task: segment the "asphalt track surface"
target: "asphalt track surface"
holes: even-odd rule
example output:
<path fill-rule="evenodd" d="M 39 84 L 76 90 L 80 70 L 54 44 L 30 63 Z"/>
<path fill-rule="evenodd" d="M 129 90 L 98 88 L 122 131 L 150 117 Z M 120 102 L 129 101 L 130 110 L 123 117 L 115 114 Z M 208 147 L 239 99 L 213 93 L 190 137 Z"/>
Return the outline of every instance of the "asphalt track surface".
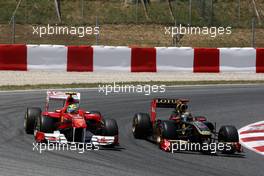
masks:
<path fill-rule="evenodd" d="M 143 140 L 135 140 L 132 135 L 131 130 L 131 121 L 132 117 L 135 112 L 145 112 L 149 111 L 151 98 L 156 97 L 183 97 L 191 99 L 190 109 L 194 115 L 205 115 L 212 121 L 219 125 L 234 124 L 238 129 L 250 123 L 263 120 L 264 118 L 264 86 L 243 86 L 223 86 L 168 88 L 165 93 L 159 94 L 155 93 L 150 96 L 129 93 L 104 95 L 98 93 L 98 90 L 81 90 L 82 96 L 82 108 L 89 110 L 100 110 L 105 117 L 116 119 L 119 126 L 121 147 L 119 149 L 111 150 L 87 151 L 81 154 L 76 151 L 47 151 L 41 154 L 32 150 L 33 136 L 25 134 L 23 128 L 23 118 L 25 110 L 27 106 L 39 106 L 43 107 L 45 98 L 45 91 L 21 92 L 0 92 L 0 143 L 0 175 L 6 176 L 11 175 L 29 176 L 44 175 L 85 175 L 122 176 L 142 175 L 191 176 L 247 176 L 251 175 L 258 176 L 264 176 L 264 157 L 246 149 L 244 154 L 232 156 L 211 156 L 198 153 L 176 153 L 172 154 L 161 151 L 156 145 Z M 169 113 L 168 110 L 161 110 L 159 114 L 161 118 L 167 118 Z"/>

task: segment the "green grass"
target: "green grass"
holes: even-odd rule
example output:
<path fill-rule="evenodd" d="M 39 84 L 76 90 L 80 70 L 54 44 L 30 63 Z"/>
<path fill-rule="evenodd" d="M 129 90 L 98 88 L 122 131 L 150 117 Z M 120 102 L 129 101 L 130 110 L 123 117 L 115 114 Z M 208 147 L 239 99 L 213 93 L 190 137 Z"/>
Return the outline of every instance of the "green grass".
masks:
<path fill-rule="evenodd" d="M 170 16 L 167 3 L 164 1 L 159 3 L 155 2 L 151 3 L 148 8 L 150 20 L 146 20 L 141 3 L 138 7 L 135 5 L 124 6 L 123 0 L 84 0 L 84 18 L 82 18 L 81 7 L 81 0 L 73 0 L 67 1 L 63 0 L 61 5 L 62 9 L 62 23 L 76 25 L 83 24 L 95 24 L 96 18 L 97 16 L 100 24 L 131 24 L 135 23 L 144 24 L 174 24 L 175 22 Z M 209 0 L 205 0 L 204 12 L 202 10 L 201 0 L 194 0 L 192 7 L 192 24 L 200 26 L 211 25 L 220 26 L 240 26 L 249 28 L 251 24 L 251 20 L 254 15 L 250 2 L 252 1 L 246 0 L 241 1 L 241 23 L 238 25 L 238 17 L 237 0 L 222 0 L 214 2 L 214 8 L 213 19 L 212 16 L 210 2 Z M 33 24 L 45 24 L 49 23 L 53 24 L 58 23 L 56 16 L 53 0 L 23 0 L 20 7 L 17 12 L 16 19 L 17 23 L 24 24 L 24 23 Z M 185 24 L 189 23 L 189 0 L 178 0 L 176 1 L 172 1 L 173 8 L 173 12 L 177 19 L 177 23 Z M 5 23 L 10 20 L 10 18 L 16 6 L 16 0 L 0 1 L 0 23 Z M 262 4 L 262 9 L 264 5 Z"/>
<path fill-rule="evenodd" d="M 264 81 L 260 80 L 256 80 L 240 81 L 241 80 L 233 81 L 224 81 L 220 80 L 222 81 L 159 81 L 139 82 L 119 82 L 114 84 L 119 85 L 129 85 L 157 85 L 176 86 L 181 85 L 210 85 L 229 84 L 264 84 Z M 98 88 L 99 85 L 112 85 L 109 83 L 76 83 L 72 84 L 49 84 L 29 85 L 8 85 L 0 86 L 0 90 L 19 90 L 38 89 L 46 89 L 75 88 Z"/>
<path fill-rule="evenodd" d="M 122 0 L 84 0 L 84 16 L 82 19 L 81 6 L 81 0 L 62 0 L 62 23 L 58 24 L 54 6 L 54 0 L 23 0 L 16 16 L 16 43 L 41 44 L 83 45 L 96 45 L 96 37 L 93 35 L 82 38 L 66 35 L 46 36 L 41 38 L 32 34 L 32 25 L 39 26 L 50 24 L 53 25 L 57 24 L 63 26 L 78 26 L 82 25 L 95 27 L 97 16 L 100 28 L 99 45 L 128 46 L 146 46 L 150 47 L 157 46 L 173 46 L 171 37 L 164 35 L 164 28 L 175 24 L 169 12 L 169 8 L 165 0 L 160 3 L 151 3 L 148 9 L 150 19 L 148 21 L 144 14 L 143 8 L 140 3 L 139 6 L 133 5 L 125 6 Z M 200 2 L 204 0 L 193 0 L 192 21 L 192 26 L 232 26 L 232 35 L 225 35 L 215 38 L 211 38 L 207 36 L 185 35 L 178 46 L 201 47 L 251 47 L 252 34 L 251 27 L 251 21 L 254 14 L 252 7 L 251 0 L 245 0 L 241 1 L 241 19 L 239 24 L 238 17 L 237 0 L 221 0 L 215 1 L 213 17 L 211 15 L 210 0 L 205 0 L 205 9 L 203 12 Z M 0 43 L 11 43 L 12 39 L 12 28 L 8 23 L 13 12 L 16 6 L 16 0 L 11 0 L 7 1 L 0 1 Z M 189 0 L 172 0 L 173 12 L 177 20 L 177 24 L 186 25 L 190 23 L 188 14 Z M 257 25 L 256 34 L 256 47 L 264 47 L 264 20 L 262 25 Z M 255 0 L 264 11 L 264 3 L 260 3 L 261 0 Z"/>

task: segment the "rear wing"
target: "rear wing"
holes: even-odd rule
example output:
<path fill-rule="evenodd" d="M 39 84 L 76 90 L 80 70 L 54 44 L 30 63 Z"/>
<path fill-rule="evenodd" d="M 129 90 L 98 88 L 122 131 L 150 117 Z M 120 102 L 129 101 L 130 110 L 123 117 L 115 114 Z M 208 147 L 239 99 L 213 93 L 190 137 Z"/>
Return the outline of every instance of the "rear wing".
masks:
<path fill-rule="evenodd" d="M 80 93 L 76 92 L 68 92 L 52 91 L 47 91 L 47 101 L 51 100 L 49 99 L 61 100 L 65 100 L 70 96 L 74 97 L 72 98 L 78 101 L 80 101 Z"/>
<path fill-rule="evenodd" d="M 190 101 L 187 99 L 176 99 L 160 98 L 156 98 L 152 100 L 151 107 L 151 121 L 153 125 L 154 125 L 156 118 L 156 109 L 159 108 L 176 108 L 178 104 L 185 104 Z"/>
<path fill-rule="evenodd" d="M 181 103 L 184 104 L 188 103 L 190 101 L 187 99 L 175 99 L 159 98 L 155 98 L 157 99 L 153 99 L 153 104 L 155 104 L 155 107 L 158 108 L 175 108 L 177 104 Z"/>

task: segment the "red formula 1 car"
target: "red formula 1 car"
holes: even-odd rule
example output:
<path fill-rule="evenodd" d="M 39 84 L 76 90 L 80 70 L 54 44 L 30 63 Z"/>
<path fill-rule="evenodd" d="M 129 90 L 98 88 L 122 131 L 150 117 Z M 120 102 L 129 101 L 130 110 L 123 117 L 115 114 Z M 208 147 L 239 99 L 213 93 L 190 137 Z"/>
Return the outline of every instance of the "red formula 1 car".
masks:
<path fill-rule="evenodd" d="M 146 139 L 152 142 L 157 143 L 162 150 L 167 151 L 173 151 L 177 143 L 177 147 L 176 152 L 181 151 L 180 148 L 188 150 L 215 153 L 221 151 L 222 153 L 231 154 L 242 151 L 241 145 L 239 143 L 239 138 L 237 130 L 235 127 L 230 125 L 226 126 L 222 126 L 218 132 L 215 131 L 216 126 L 210 122 L 203 116 L 198 116 L 194 117 L 187 111 L 188 105 L 189 100 L 185 99 L 174 99 L 158 98 L 152 100 L 151 107 L 151 115 L 144 113 L 136 113 L 133 119 L 132 131 L 135 138 Z M 157 108 L 169 108 L 175 110 L 170 113 L 169 120 L 162 120 L 156 118 L 157 114 Z M 217 149 L 215 145 L 213 150 L 212 148 L 213 144 L 217 145 Z"/>
<path fill-rule="evenodd" d="M 24 123 L 25 132 L 28 134 L 34 134 L 36 142 L 56 142 L 60 143 L 75 142 L 81 142 L 85 143 L 89 142 L 95 145 L 109 146 L 113 146 L 118 144 L 118 127 L 116 121 L 113 119 L 104 119 L 99 111 L 85 111 L 79 108 L 80 104 L 80 93 L 72 92 L 65 92 L 47 91 L 47 96 L 45 108 L 43 113 L 40 108 L 32 107 L 27 109 L 25 114 Z"/>

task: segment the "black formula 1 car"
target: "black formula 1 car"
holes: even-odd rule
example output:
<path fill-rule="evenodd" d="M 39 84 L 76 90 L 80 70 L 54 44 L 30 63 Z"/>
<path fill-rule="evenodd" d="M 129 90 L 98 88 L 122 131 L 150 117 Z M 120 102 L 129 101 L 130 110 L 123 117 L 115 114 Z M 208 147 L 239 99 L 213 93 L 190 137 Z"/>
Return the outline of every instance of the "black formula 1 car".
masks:
<path fill-rule="evenodd" d="M 216 153 L 223 152 L 221 153 L 231 154 L 242 151 L 237 130 L 234 126 L 229 125 L 220 127 L 219 132 L 216 132 L 216 125 L 210 122 L 203 116 L 193 116 L 187 111 L 188 105 L 189 100 L 185 99 L 174 99 L 158 98 L 152 100 L 151 105 L 151 114 L 145 113 L 136 113 L 133 118 L 132 131 L 135 138 L 142 139 L 146 139 L 153 142 L 158 144 L 161 149 L 165 151 L 176 152 L 174 151 L 180 152 L 182 147 L 184 150 L 199 151 L 207 153 Z M 158 108 L 170 108 L 174 110 L 171 114 L 168 120 L 157 119 L 156 116 L 157 115 L 156 110 Z"/>

